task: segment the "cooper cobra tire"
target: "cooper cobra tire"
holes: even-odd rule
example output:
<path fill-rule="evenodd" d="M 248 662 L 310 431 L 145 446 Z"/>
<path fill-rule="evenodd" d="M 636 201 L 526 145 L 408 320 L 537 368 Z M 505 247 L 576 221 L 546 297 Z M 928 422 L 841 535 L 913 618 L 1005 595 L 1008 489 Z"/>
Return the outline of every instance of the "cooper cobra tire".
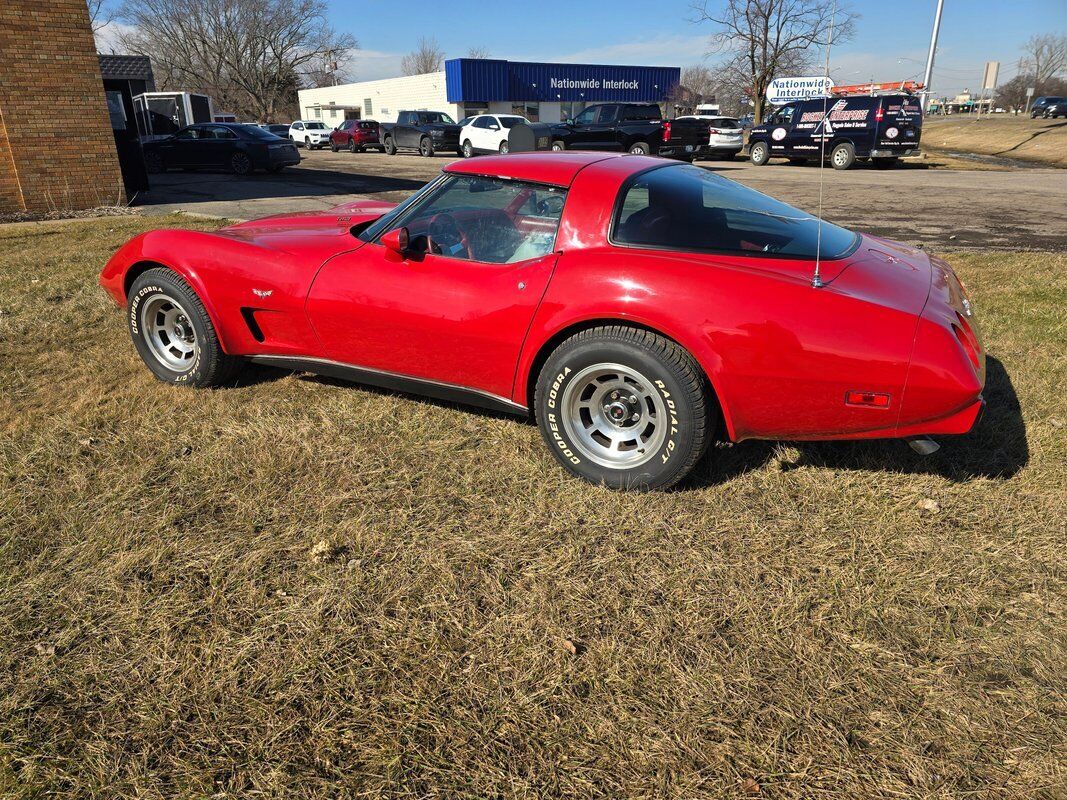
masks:
<path fill-rule="evenodd" d="M 243 364 L 243 359 L 226 354 L 222 349 L 213 325 L 200 299 L 192 289 L 177 273 L 165 268 L 152 268 L 138 276 L 131 287 L 127 309 L 127 322 L 135 348 L 152 373 L 162 381 L 179 385 L 202 387 L 225 385 L 231 382 Z"/>
<path fill-rule="evenodd" d="M 601 326 L 577 333 L 560 344 L 548 358 L 538 377 L 534 405 L 540 432 L 555 457 L 570 473 L 614 489 L 662 489 L 672 486 L 687 475 L 704 454 L 714 433 L 714 417 L 710 414 L 705 380 L 695 360 L 674 342 L 646 330 L 624 326 Z"/>
<path fill-rule="evenodd" d="M 769 161 L 770 155 L 769 148 L 765 142 L 760 141 L 750 145 L 749 152 L 749 158 L 751 163 L 756 166 L 763 166 Z"/>

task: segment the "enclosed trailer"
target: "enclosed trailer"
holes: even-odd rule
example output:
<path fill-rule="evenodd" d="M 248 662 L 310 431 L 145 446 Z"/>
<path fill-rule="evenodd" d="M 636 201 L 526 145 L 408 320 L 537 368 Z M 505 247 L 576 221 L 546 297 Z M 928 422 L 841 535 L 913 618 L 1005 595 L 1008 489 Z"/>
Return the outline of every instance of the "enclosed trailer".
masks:
<path fill-rule="evenodd" d="M 214 111 L 211 98 L 206 95 L 187 92 L 150 92 L 137 95 L 134 99 L 137 127 L 142 141 L 149 141 L 166 137 L 188 125 L 196 123 L 209 123 L 214 121 Z"/>

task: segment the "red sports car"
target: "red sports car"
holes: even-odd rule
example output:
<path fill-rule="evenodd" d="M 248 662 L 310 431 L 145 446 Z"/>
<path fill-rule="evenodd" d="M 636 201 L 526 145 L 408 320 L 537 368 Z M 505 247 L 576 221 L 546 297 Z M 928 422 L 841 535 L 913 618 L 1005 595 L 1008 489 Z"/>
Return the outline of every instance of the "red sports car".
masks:
<path fill-rule="evenodd" d="M 808 440 L 895 437 L 925 442 L 928 435 L 966 433 L 975 425 L 983 405 L 985 357 L 966 291 L 947 264 L 911 247 L 844 230 L 698 167 L 652 157 L 571 152 L 518 154 L 457 162 L 400 205 L 361 200 L 325 211 L 264 218 L 209 233 L 165 229 L 140 235 L 123 246 L 103 269 L 101 284 L 126 311 L 133 342 L 151 371 L 164 381 L 193 386 L 225 385 L 247 360 L 534 416 L 552 453 L 572 473 L 612 487 L 663 488 L 685 477 L 716 437 Z M 813 281 L 818 250 L 821 281 Z"/>

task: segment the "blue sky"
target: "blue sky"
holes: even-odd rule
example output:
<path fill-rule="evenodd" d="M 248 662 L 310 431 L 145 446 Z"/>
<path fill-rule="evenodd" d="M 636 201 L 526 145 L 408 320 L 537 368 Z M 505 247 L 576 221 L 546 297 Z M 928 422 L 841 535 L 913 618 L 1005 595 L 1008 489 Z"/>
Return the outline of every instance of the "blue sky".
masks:
<path fill-rule="evenodd" d="M 354 63 L 354 79 L 367 80 L 398 75 L 401 56 L 412 48 L 420 35 L 435 36 L 449 57 L 463 56 L 473 46 L 487 47 L 494 57 L 516 60 L 635 64 L 683 66 L 701 62 L 708 50 L 709 26 L 693 24 L 689 1 L 614 0 L 610 5 L 540 0 L 536 2 L 456 2 L 419 13 L 412 4 L 393 0 L 363 0 L 359 2 L 327 4 L 333 25 L 356 36 L 362 49 Z M 937 94 L 954 94 L 966 87 L 977 87 L 985 60 L 1001 60 L 1001 82 L 1015 75 L 1020 45 L 1035 32 L 1067 32 L 1067 0 L 946 0 L 933 89 Z M 852 8 L 861 14 L 855 38 L 832 53 L 831 72 L 838 83 L 922 77 L 936 0 L 881 0 L 877 2 L 854 2 Z"/>

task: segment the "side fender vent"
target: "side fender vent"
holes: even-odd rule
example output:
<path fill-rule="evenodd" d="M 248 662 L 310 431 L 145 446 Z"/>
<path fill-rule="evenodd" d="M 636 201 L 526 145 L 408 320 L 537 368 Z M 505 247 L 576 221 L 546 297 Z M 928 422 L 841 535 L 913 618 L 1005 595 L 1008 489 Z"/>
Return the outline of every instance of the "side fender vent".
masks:
<path fill-rule="evenodd" d="M 262 342 L 266 339 L 255 317 L 255 309 L 247 307 L 241 307 L 241 314 L 252 336 L 258 342 Z"/>

